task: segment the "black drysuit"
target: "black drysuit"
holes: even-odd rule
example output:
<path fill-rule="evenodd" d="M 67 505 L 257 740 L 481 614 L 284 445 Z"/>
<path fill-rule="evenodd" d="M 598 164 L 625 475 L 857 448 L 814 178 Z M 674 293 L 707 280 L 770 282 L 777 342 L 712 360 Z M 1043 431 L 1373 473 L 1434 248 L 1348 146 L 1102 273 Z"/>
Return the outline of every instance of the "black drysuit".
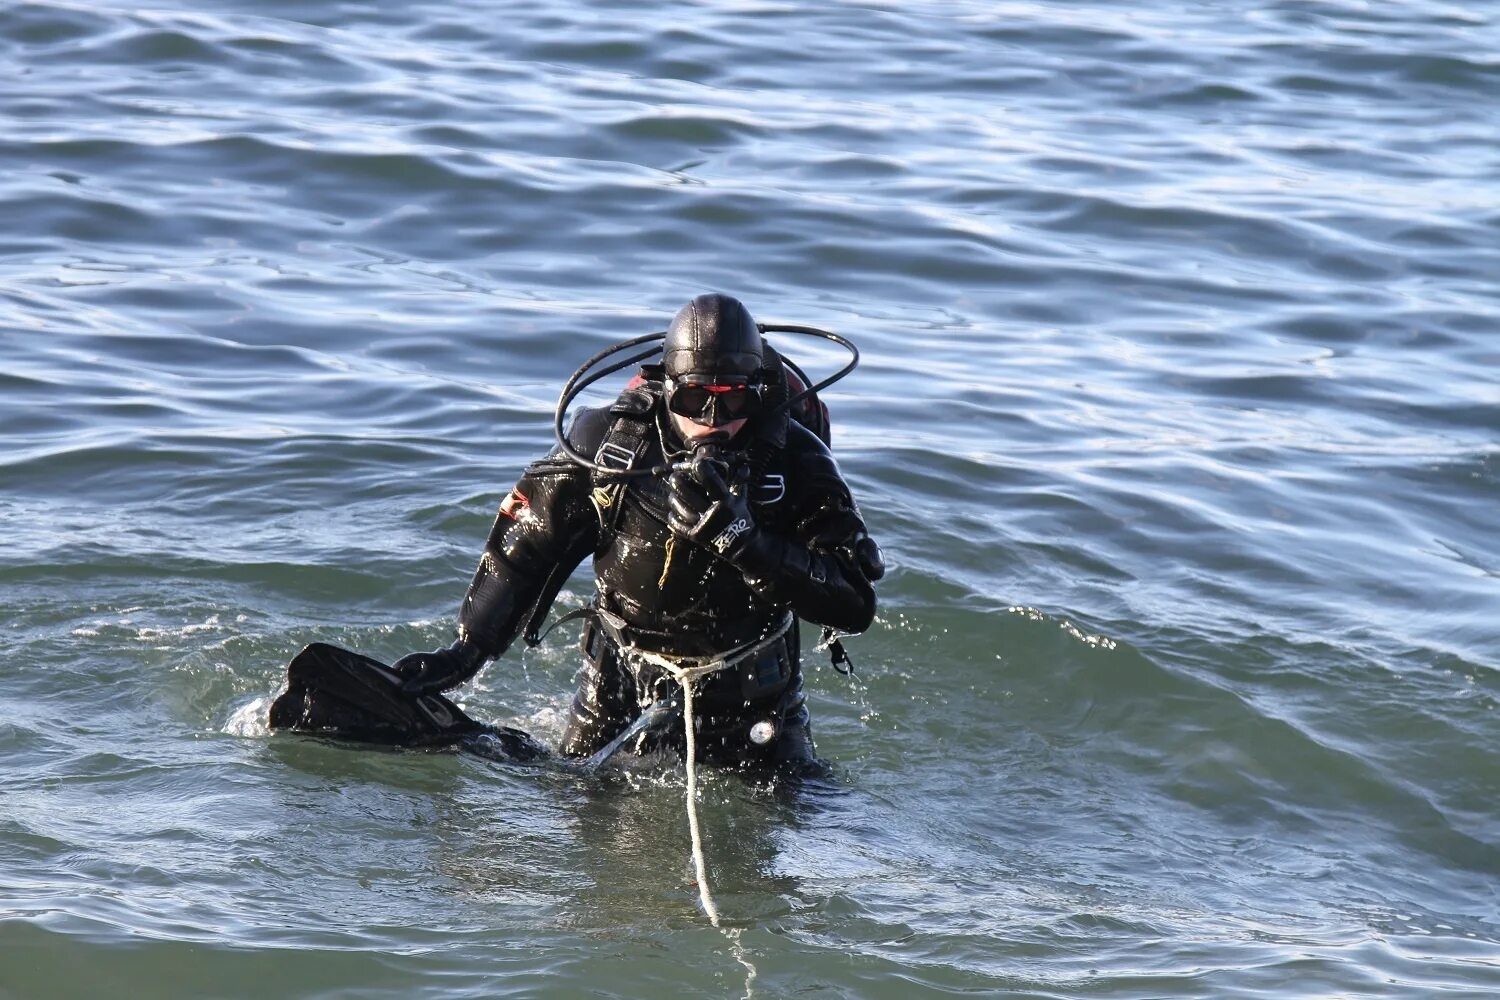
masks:
<path fill-rule="evenodd" d="M 751 651 L 739 664 L 700 680 L 695 688 L 696 741 L 700 760 L 716 764 L 811 760 L 813 753 L 799 663 L 796 618 L 855 634 L 870 626 L 876 605 L 870 577 L 878 576 L 878 554 L 830 451 L 816 435 L 784 413 L 753 420 L 741 430 L 724 456 L 737 491 L 746 491 L 761 542 L 753 571 L 746 571 L 706 547 L 673 535 L 668 526 L 668 476 L 606 477 L 583 468 L 557 451 L 530 466 L 504 501 L 459 614 L 459 635 L 493 657 L 502 654 L 522 629 L 552 600 L 565 577 L 591 554 L 598 592 L 581 643 L 587 663 L 561 747 L 566 755 L 588 755 L 603 746 L 639 715 L 643 706 L 674 690 L 676 684 L 630 649 L 677 656 L 710 657 L 736 649 Z M 658 382 L 629 389 L 612 407 L 581 411 L 568 434 L 569 445 L 608 468 L 648 469 L 690 457 L 667 421 Z M 682 750 L 681 725 L 666 741 Z"/>

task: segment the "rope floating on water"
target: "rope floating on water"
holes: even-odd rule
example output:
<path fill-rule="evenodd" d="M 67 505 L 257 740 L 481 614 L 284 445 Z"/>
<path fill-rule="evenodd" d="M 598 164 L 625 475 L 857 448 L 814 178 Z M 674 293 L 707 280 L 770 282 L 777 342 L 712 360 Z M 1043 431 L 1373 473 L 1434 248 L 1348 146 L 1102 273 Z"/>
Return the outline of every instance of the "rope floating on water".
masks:
<path fill-rule="evenodd" d="M 661 655 L 637 650 L 637 655 L 670 675 L 682 688 L 686 763 L 686 803 L 692 847 L 692 853 L 701 904 L 713 927 L 720 927 L 720 916 L 710 891 L 697 806 L 697 778 L 694 706 L 694 690 L 697 679 L 723 669 L 735 662 L 727 659 L 692 667 L 684 667 Z"/>
<path fill-rule="evenodd" d="M 685 668 L 664 659 L 651 661 L 671 675 L 683 691 L 683 712 L 685 732 L 686 770 L 686 802 L 695 871 L 701 904 L 713 927 L 724 932 L 729 938 L 734 959 L 746 970 L 745 1000 L 754 997 L 754 984 L 759 972 L 748 957 L 740 940 L 740 928 L 725 930 L 721 927 L 720 915 L 710 891 L 702 839 L 697 810 L 696 751 L 693 696 L 696 680 L 723 669 L 745 658 L 741 656 L 732 660 L 727 659 L 700 666 Z M 786 629 L 782 629 L 775 638 L 785 634 Z"/>
<path fill-rule="evenodd" d="M 686 802 L 695 871 L 701 904 L 713 927 L 720 927 L 720 915 L 711 895 L 697 807 L 697 774 L 694 705 L 694 687 L 698 679 L 729 668 L 757 655 L 784 637 L 793 625 L 794 619 L 789 614 L 771 634 L 705 662 L 698 658 L 672 657 L 632 646 L 624 647 L 622 651 L 666 672 L 682 688 L 686 765 Z"/>
<path fill-rule="evenodd" d="M 719 914 L 710 892 L 697 809 L 696 760 L 693 702 L 695 678 L 684 676 L 676 676 L 683 690 L 686 751 L 686 786 L 687 809 L 695 870 L 702 905 L 713 926 L 717 927 L 721 924 Z"/>

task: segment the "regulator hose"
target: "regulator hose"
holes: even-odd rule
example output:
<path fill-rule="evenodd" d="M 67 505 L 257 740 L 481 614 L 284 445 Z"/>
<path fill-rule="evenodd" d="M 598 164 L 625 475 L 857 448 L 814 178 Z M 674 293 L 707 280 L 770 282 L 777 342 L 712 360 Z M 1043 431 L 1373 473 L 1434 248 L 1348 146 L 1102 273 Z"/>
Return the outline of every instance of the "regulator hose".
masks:
<path fill-rule="evenodd" d="M 560 450 L 571 461 L 601 476 L 623 478 L 650 475 L 663 475 L 672 469 L 669 464 L 639 469 L 613 469 L 599 465 L 573 448 L 566 438 L 564 423 L 568 408 L 583 391 L 605 377 L 660 353 L 666 330 L 619 342 L 593 355 L 572 374 L 561 391 L 554 415 L 553 430 Z M 784 324 L 756 324 L 761 333 L 790 333 L 820 338 L 838 344 L 851 354 L 850 360 L 831 376 L 807 387 L 771 409 L 767 415 L 774 417 L 809 396 L 836 383 L 855 369 L 860 359 L 858 348 L 848 339 L 838 334 L 812 326 Z M 616 361 L 596 372 L 592 370 L 614 356 L 647 344 L 651 346 L 620 361 Z M 788 363 L 807 385 L 807 379 L 796 365 Z"/>

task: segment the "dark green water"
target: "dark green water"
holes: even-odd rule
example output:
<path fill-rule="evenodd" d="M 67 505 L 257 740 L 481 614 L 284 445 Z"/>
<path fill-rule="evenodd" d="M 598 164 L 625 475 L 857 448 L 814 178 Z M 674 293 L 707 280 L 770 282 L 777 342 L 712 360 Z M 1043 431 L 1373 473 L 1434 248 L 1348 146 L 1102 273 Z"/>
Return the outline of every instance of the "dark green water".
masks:
<path fill-rule="evenodd" d="M 1311 2 L 1113 4 L 368 4 L 280 1 L 158 6 L 0 3 L 0 996 L 201 998 L 626 997 L 1420 998 L 1500 995 L 1500 293 L 1500 12 L 1491 4 Z M 526 461 L 547 450 L 555 392 L 576 363 L 614 340 L 660 329 L 677 305 L 709 288 L 741 295 L 762 321 L 826 325 L 858 340 L 866 363 L 831 393 L 837 454 L 893 566 L 853 684 L 809 658 L 816 736 L 839 781 L 793 795 L 710 774 L 700 802 L 711 878 L 728 934 L 698 909 L 679 771 L 588 779 L 445 754 L 365 752 L 268 734 L 261 720 L 290 653 L 317 639 L 387 657 L 443 643 L 497 503 Z M 461 694 L 471 714 L 557 737 L 577 662 L 566 639 L 493 666 Z M 831 371 L 838 352 L 787 342 L 807 368 Z"/>

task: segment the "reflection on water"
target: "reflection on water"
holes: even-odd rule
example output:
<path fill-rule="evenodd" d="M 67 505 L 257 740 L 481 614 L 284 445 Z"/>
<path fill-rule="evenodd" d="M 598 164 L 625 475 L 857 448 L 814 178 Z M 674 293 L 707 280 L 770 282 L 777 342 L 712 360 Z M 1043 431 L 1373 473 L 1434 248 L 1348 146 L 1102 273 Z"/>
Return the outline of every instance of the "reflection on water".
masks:
<path fill-rule="evenodd" d="M 20 2 L 0 17 L 0 43 L 17 72 L 0 97 L 0 361 L 0 951 L 4 996 L 439 996 L 754 995 L 1179 997 L 1499 994 L 1494 900 L 1499 537 L 1495 324 L 1494 15 L 1476 7 L 1276 2 L 1247 13 L 1213 5 L 698 5 L 643 19 L 635 8 L 565 3 L 496 14 L 461 0 L 396 7 L 302 0 L 190 10 L 169 2 L 148 10 Z M 768 788 L 714 772 L 700 797 L 711 883 L 732 939 L 697 909 L 680 768 L 660 762 L 593 778 L 445 753 L 383 752 L 266 735 L 259 721 L 293 651 L 326 640 L 386 659 L 449 642 L 454 611 L 498 502 L 526 462 L 548 450 L 558 387 L 580 360 L 620 338 L 657 330 L 683 301 L 715 287 L 741 296 L 762 321 L 821 325 L 854 338 L 864 364 L 830 393 L 836 455 L 891 563 L 876 627 L 849 644 L 861 675 L 853 688 L 807 655 L 815 732 L 834 783 Z M 558 739 L 575 653 L 562 641 L 507 656 L 462 693 L 470 714 Z M 842 357 L 801 340 L 787 348 L 810 372 L 834 371 Z"/>

